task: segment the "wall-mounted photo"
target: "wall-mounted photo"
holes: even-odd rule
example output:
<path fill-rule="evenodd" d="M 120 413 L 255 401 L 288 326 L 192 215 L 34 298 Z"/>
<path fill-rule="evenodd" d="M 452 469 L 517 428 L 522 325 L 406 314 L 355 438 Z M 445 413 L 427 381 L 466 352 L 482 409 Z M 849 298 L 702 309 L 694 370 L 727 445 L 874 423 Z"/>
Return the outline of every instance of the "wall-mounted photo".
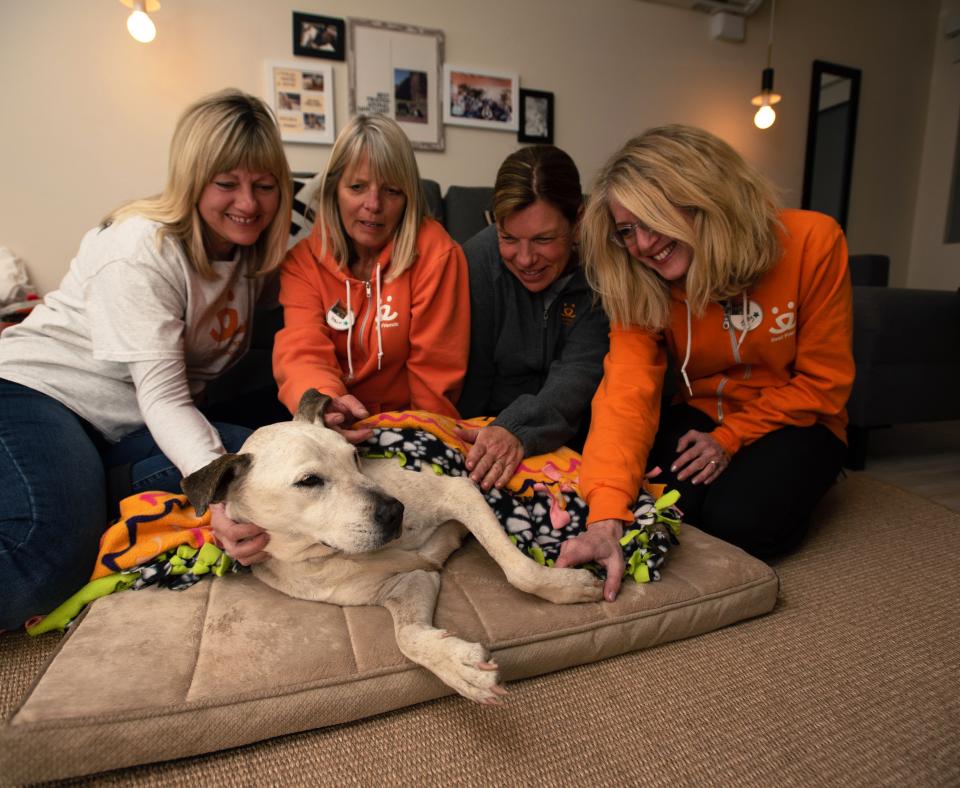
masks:
<path fill-rule="evenodd" d="M 443 118 L 445 123 L 508 131 L 518 131 L 518 94 L 519 78 L 516 73 L 508 73 L 444 64 L 444 81 Z"/>
<path fill-rule="evenodd" d="M 332 66 L 323 64 L 308 67 L 298 64 L 269 61 L 266 65 L 266 96 L 276 116 L 282 139 L 288 142 L 332 144 L 335 138 L 334 107 L 332 76 Z"/>
<path fill-rule="evenodd" d="M 410 139 L 415 150 L 444 150 L 444 143 L 441 104 L 441 66 L 443 59 L 444 35 L 442 31 L 372 20 L 350 18 L 348 22 L 348 42 L 349 108 L 352 113 L 383 113 L 397 121 Z"/>
<path fill-rule="evenodd" d="M 554 133 L 554 93 L 545 91 L 531 90 L 521 88 L 519 94 L 519 122 L 518 141 L 522 142 L 552 144 Z"/>
<path fill-rule="evenodd" d="M 295 55 L 341 61 L 345 60 L 345 23 L 343 19 L 311 15 L 298 12 L 293 12 L 293 51 Z"/>

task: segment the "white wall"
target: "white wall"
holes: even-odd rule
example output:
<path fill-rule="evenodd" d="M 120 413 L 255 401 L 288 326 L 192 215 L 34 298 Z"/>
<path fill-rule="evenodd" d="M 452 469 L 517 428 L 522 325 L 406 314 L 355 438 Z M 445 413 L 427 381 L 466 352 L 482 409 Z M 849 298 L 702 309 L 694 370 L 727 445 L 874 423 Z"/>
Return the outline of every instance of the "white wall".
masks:
<path fill-rule="evenodd" d="M 954 57 L 960 57 L 960 43 L 946 40 L 944 32 L 948 18 L 960 16 L 960 0 L 942 0 L 930 92 L 911 253 L 911 264 L 907 281 L 910 287 L 938 289 L 957 289 L 960 285 L 960 243 L 944 244 L 952 173 L 960 163 L 956 161 L 960 118 L 960 62 L 953 62 Z"/>
<path fill-rule="evenodd" d="M 745 44 L 712 40 L 706 14 L 633 0 L 492 0 L 480 3 L 437 0 L 165 0 L 155 18 L 160 34 L 148 47 L 134 42 L 124 30 L 126 11 L 117 0 L 0 0 L 0 89 L 5 113 L 0 123 L 0 242 L 24 259 L 41 291 L 53 289 L 63 274 L 83 232 L 122 201 L 158 191 L 163 185 L 167 146 L 178 113 L 195 97 L 228 85 L 261 93 L 264 58 L 291 59 L 292 11 L 388 20 L 445 30 L 447 61 L 520 72 L 522 86 L 556 92 L 556 142 L 579 162 L 586 184 L 609 154 L 630 135 L 657 123 L 682 122 L 700 125 L 724 137 L 779 184 L 789 205 L 800 204 L 811 64 L 815 57 L 863 69 L 864 77 L 849 227 L 850 250 L 888 253 L 893 257 L 895 282 L 906 281 L 939 0 L 779 0 L 774 55 L 777 91 L 784 94 L 777 124 L 766 133 L 754 129 L 749 98 L 757 92 L 766 56 L 769 2 L 748 20 Z M 423 175 L 448 184 L 490 184 L 500 161 L 518 145 L 512 134 L 459 127 L 446 127 L 446 151 L 417 153 Z M 294 170 L 322 168 L 328 147 L 290 144 L 287 149 Z M 338 127 L 347 115 L 347 64 L 334 66 Z"/>

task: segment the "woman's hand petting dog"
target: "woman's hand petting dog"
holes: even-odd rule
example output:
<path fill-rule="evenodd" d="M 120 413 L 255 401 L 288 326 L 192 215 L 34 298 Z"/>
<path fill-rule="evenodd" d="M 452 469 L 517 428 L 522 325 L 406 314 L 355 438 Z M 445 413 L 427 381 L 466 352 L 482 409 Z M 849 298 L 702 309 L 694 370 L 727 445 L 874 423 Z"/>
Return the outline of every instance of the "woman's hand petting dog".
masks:
<path fill-rule="evenodd" d="M 238 523 L 227 517 L 224 503 L 215 503 L 210 505 L 212 530 L 217 541 L 229 556 L 243 565 L 251 565 L 268 560 L 271 556 L 265 549 L 269 540 L 269 536 L 266 531 L 251 523 Z"/>
<path fill-rule="evenodd" d="M 466 465 L 471 479 L 485 491 L 494 486 L 501 488 L 509 482 L 524 455 L 523 444 L 510 431 L 502 427 L 492 425 L 477 429 L 457 428 L 456 433 L 457 437 L 472 445 L 466 457 Z"/>
<path fill-rule="evenodd" d="M 590 524 L 586 531 L 577 536 L 562 543 L 559 556 L 554 565 L 557 569 L 579 566 L 594 560 L 606 569 L 606 573 L 603 594 L 605 599 L 611 602 L 615 600 L 620 588 L 625 569 L 625 562 L 620 543 L 624 530 L 624 522 L 617 519 L 607 519 Z"/>
<path fill-rule="evenodd" d="M 355 396 L 348 394 L 332 398 L 327 406 L 323 417 L 325 426 L 334 430 L 340 434 L 351 443 L 358 444 L 371 437 L 374 431 L 370 428 L 352 429 L 354 422 L 366 418 L 370 415 L 367 409 Z"/>
<path fill-rule="evenodd" d="M 676 478 L 681 481 L 691 477 L 692 484 L 712 484 L 729 464 L 730 457 L 711 434 L 691 429 L 681 437 L 677 446 L 678 456 L 671 467 L 671 472 L 676 473 Z"/>

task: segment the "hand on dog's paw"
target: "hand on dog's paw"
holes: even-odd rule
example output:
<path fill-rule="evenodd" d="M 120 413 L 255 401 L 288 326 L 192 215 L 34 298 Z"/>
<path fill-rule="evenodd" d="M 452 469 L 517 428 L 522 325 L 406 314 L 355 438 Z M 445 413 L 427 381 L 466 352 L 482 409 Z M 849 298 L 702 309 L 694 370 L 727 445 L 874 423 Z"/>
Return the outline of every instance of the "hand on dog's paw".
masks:
<path fill-rule="evenodd" d="M 533 593 L 556 604 L 570 604 L 601 601 L 603 597 L 603 581 L 586 569 L 558 568 L 552 568 L 543 576 L 548 580 Z"/>

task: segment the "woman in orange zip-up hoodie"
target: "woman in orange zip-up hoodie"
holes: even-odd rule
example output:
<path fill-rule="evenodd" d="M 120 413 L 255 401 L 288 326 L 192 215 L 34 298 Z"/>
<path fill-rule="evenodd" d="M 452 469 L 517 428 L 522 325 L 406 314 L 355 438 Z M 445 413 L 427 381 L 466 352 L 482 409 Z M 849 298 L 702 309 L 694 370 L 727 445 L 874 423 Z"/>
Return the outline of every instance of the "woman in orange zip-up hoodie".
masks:
<path fill-rule="evenodd" d="M 303 392 L 313 387 L 333 397 L 326 422 L 357 442 L 370 431 L 350 429 L 353 421 L 377 412 L 411 408 L 457 417 L 455 404 L 460 394 L 469 351 L 469 279 L 464 254 L 439 223 L 426 217 L 418 170 L 410 142 L 397 123 L 385 116 L 358 116 L 351 120 L 337 138 L 319 189 L 317 220 L 313 233 L 290 250 L 281 268 L 281 299 L 284 309 L 284 327 L 277 335 L 272 360 L 282 402 L 294 413 Z"/>
<path fill-rule="evenodd" d="M 725 142 L 697 128 L 671 126 L 651 130 L 627 143 L 602 169 L 585 215 L 583 229 L 587 275 L 612 319 L 611 344 L 601 384 L 592 404 L 592 419 L 581 471 L 581 488 L 590 508 L 588 532 L 564 545 L 558 567 L 598 560 L 607 567 L 606 598 L 615 598 L 624 569 L 618 542 L 645 475 L 678 490 L 685 521 L 764 558 L 795 548 L 805 533 L 810 512 L 839 473 L 845 449 L 846 405 L 853 379 L 851 293 L 844 236 L 835 221 L 819 213 L 778 209 L 772 187 Z M 678 392 L 670 406 L 659 412 L 668 352 L 676 367 Z"/>

